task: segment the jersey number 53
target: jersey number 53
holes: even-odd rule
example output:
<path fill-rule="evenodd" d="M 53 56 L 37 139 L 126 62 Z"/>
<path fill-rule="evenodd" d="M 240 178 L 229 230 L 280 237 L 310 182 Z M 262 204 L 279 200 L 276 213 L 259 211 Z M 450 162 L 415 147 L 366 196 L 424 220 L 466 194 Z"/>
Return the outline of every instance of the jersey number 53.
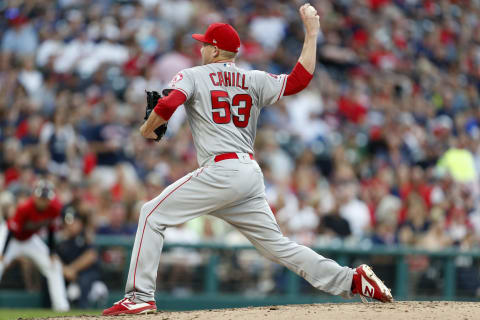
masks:
<path fill-rule="evenodd" d="M 212 114 L 212 118 L 215 123 L 220 124 L 225 124 L 229 123 L 232 119 L 235 126 L 240 128 L 244 128 L 248 126 L 252 104 L 252 99 L 250 95 L 246 94 L 238 94 L 233 97 L 231 101 L 232 101 L 231 106 L 228 100 L 229 97 L 227 91 L 216 90 L 211 91 Z M 238 116 L 236 115 L 231 116 L 231 107 L 238 107 Z M 226 99 L 219 100 L 224 97 Z"/>

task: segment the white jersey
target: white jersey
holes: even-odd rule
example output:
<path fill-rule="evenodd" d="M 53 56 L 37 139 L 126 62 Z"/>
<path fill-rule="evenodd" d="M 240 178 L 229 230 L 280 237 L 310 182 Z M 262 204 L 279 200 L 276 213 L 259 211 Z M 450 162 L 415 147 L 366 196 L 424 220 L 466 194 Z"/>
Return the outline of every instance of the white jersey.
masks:
<path fill-rule="evenodd" d="M 178 73 L 170 83 L 169 88 L 183 92 L 186 96 L 185 108 L 192 133 L 197 153 L 197 159 L 200 166 L 204 165 L 208 159 L 215 155 L 232 152 L 253 154 L 253 146 L 256 134 L 257 121 L 262 107 L 277 102 L 283 95 L 287 78 L 286 74 L 274 75 L 261 71 L 255 70 L 251 71 L 240 69 L 230 62 L 218 62 L 186 69 Z"/>

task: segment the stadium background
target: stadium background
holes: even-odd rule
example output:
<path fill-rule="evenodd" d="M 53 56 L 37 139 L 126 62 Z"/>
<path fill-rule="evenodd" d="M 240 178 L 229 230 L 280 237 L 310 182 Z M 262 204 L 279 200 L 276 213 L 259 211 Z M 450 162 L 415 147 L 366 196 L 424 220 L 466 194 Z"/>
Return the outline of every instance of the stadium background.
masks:
<path fill-rule="evenodd" d="M 480 83 L 480 1 L 363 0 L 311 1 L 320 13 L 322 30 L 318 48 L 318 65 L 314 79 L 307 90 L 263 110 L 257 135 L 255 157 L 263 169 L 268 200 L 285 234 L 301 244 L 322 248 L 344 264 L 371 263 L 381 278 L 405 299 L 437 297 L 476 300 L 480 293 L 480 275 L 476 251 L 480 233 L 479 189 L 480 149 L 479 97 Z M 0 2 L 0 151 L 0 208 L 4 217 L 12 214 L 17 203 L 29 195 L 31 184 L 43 175 L 54 181 L 66 211 L 73 210 L 81 219 L 82 231 L 99 252 L 98 261 L 93 267 L 111 295 L 87 303 L 87 307 L 100 307 L 120 295 L 126 275 L 125 267 L 141 204 L 161 192 L 165 186 L 197 167 L 194 148 L 183 110 L 178 110 L 170 122 L 166 139 L 155 145 L 144 140 L 137 131 L 143 119 L 146 90 L 161 90 L 178 71 L 200 63 L 199 45 L 189 35 L 202 31 L 213 21 L 231 22 L 239 32 L 243 43 L 237 65 L 277 73 L 289 73 L 302 49 L 303 33 L 297 10 L 302 1 L 203 1 L 145 0 L 141 1 L 13 0 Z M 165 241 L 199 246 L 166 249 L 159 272 L 158 292 L 174 308 L 192 308 L 192 301 L 204 301 L 203 307 L 217 303 L 220 297 L 234 296 L 223 305 L 236 305 L 248 297 L 271 302 L 339 301 L 315 291 L 279 266 L 269 263 L 252 250 L 232 250 L 228 247 L 249 245 L 238 233 L 222 222 L 206 216 L 167 231 Z M 47 306 L 40 293 L 46 288 L 42 278 L 29 261 L 20 259 L 7 270 L 0 285 L 0 304 L 20 303 Z M 457 257 L 458 252 L 474 254 Z"/>

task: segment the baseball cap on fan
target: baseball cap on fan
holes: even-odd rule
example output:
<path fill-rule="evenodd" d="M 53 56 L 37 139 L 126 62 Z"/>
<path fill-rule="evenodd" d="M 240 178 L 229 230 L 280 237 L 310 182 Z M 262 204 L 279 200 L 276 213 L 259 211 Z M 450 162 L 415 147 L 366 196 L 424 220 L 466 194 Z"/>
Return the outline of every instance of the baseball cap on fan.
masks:
<path fill-rule="evenodd" d="M 237 32 L 231 25 L 224 23 L 214 23 L 209 26 L 204 34 L 193 34 L 192 38 L 201 42 L 216 46 L 220 49 L 227 51 L 234 52 L 238 52 L 240 45 L 240 40 L 239 36 Z"/>

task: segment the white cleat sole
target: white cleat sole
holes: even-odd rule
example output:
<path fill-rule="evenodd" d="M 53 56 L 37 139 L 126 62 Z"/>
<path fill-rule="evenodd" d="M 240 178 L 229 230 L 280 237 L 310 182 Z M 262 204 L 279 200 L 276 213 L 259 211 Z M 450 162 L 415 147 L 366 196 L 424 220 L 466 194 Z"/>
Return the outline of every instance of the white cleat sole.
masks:
<path fill-rule="evenodd" d="M 104 317 L 116 317 L 131 316 L 140 315 L 153 314 L 157 313 L 157 310 L 155 309 L 150 309 L 148 310 L 144 310 L 139 312 L 133 313 L 135 312 L 129 313 L 124 313 L 116 314 L 104 315 Z"/>
<path fill-rule="evenodd" d="M 150 310 L 145 310 L 137 314 L 152 314 L 157 313 L 157 310 L 153 310 L 154 309 Z"/>

